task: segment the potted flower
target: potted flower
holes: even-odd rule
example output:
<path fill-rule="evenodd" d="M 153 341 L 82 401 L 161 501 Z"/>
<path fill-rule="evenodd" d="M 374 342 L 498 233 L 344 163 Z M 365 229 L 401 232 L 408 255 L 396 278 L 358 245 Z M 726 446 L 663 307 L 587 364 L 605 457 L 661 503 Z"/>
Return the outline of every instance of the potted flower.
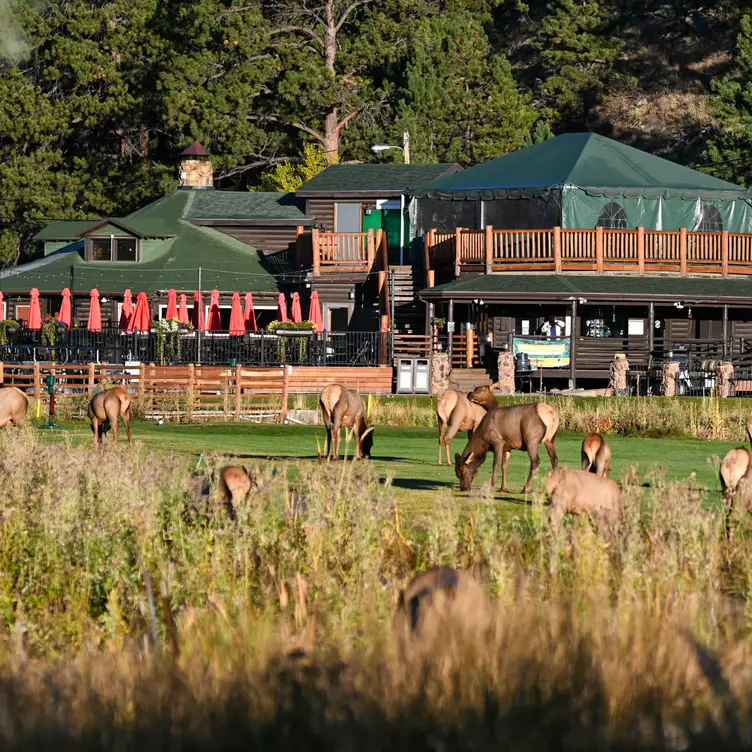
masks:
<path fill-rule="evenodd" d="M 290 337 L 299 336 L 311 336 L 316 333 L 317 329 L 316 324 L 309 320 L 298 322 L 281 322 L 276 320 L 269 323 L 267 330 L 271 333 L 280 336 Z"/>
<path fill-rule="evenodd" d="M 57 323 L 56 330 L 57 334 L 62 336 L 63 335 L 67 333 L 68 329 L 68 325 L 64 322 L 58 321 Z"/>
<path fill-rule="evenodd" d="M 4 345 L 8 344 L 8 336 L 13 336 L 19 331 L 19 325 L 18 321 L 11 319 L 8 319 L 0 321 L 0 345 Z"/>
<path fill-rule="evenodd" d="M 47 314 L 43 321 L 41 331 L 42 345 L 54 346 L 58 332 L 59 321 L 56 316 Z"/>

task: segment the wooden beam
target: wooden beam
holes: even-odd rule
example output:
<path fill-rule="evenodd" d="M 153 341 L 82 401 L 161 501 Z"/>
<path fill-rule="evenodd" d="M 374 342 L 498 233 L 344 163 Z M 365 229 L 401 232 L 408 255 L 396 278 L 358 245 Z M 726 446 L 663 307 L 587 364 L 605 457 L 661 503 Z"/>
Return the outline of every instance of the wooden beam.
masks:
<path fill-rule="evenodd" d="M 373 228 L 369 228 L 367 232 L 367 237 L 366 241 L 367 249 L 367 267 L 369 271 L 372 269 L 374 263 L 375 255 L 375 241 Z M 383 232 L 380 229 L 379 232 Z"/>
<path fill-rule="evenodd" d="M 556 274 L 561 274 L 562 263 L 561 232 L 561 227 L 553 227 L 554 249 L 554 266 Z"/>
<path fill-rule="evenodd" d="M 489 275 L 492 271 L 493 259 L 493 225 L 486 225 L 485 230 L 485 241 L 484 245 L 485 257 L 485 273 Z"/>
<path fill-rule="evenodd" d="M 639 275 L 644 277 L 645 269 L 645 228 L 640 225 L 637 229 L 637 255 Z"/>
<path fill-rule="evenodd" d="M 680 272 L 682 277 L 686 277 L 687 273 L 687 249 L 688 243 L 687 228 L 681 228 L 680 233 Z"/>
<path fill-rule="evenodd" d="M 311 231 L 312 252 L 313 262 L 313 276 L 320 276 L 320 268 L 321 260 L 320 251 L 319 230 L 315 228 Z"/>
<path fill-rule="evenodd" d="M 729 232 L 723 229 L 721 237 L 722 274 L 723 278 L 727 278 L 729 273 Z"/>
<path fill-rule="evenodd" d="M 597 274 L 602 275 L 604 271 L 604 229 L 601 225 L 596 228 L 596 266 Z"/>
<path fill-rule="evenodd" d="M 576 342 L 577 320 L 577 299 L 571 301 L 570 347 L 570 388 L 575 389 L 576 387 Z"/>
<path fill-rule="evenodd" d="M 455 261 L 454 265 L 455 269 L 455 277 L 459 277 L 460 273 L 461 245 L 461 228 L 457 227 L 455 231 Z"/>

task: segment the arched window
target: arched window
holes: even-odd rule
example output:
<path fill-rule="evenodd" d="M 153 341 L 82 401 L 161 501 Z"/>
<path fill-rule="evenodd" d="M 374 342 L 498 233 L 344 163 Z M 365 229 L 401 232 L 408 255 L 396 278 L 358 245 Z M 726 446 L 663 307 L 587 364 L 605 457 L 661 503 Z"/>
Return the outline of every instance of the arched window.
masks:
<path fill-rule="evenodd" d="M 715 206 L 708 204 L 702 205 L 701 220 L 698 227 L 698 231 L 703 232 L 722 232 L 724 229 L 722 216 L 719 209 Z"/>
<path fill-rule="evenodd" d="M 627 229 L 627 215 L 623 207 L 616 202 L 612 201 L 605 205 L 601 211 L 598 218 L 597 226 L 612 230 L 621 229 Z"/>

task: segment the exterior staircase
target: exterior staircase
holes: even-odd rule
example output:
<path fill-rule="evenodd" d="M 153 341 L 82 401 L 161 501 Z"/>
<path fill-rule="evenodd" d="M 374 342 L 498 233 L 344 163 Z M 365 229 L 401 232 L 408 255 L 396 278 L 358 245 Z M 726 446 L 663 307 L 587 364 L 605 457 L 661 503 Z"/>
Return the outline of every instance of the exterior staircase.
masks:
<path fill-rule="evenodd" d="M 465 393 L 471 391 L 476 387 L 486 385 L 490 386 L 493 382 L 485 368 L 480 367 L 470 368 L 455 368 L 452 369 L 449 379 L 449 387 Z"/>
<path fill-rule="evenodd" d="M 424 274 L 422 266 L 395 266 L 390 268 L 393 272 L 394 318 L 393 326 L 395 333 L 424 335 L 425 323 L 425 304 L 418 299 L 418 293 L 424 286 Z"/>

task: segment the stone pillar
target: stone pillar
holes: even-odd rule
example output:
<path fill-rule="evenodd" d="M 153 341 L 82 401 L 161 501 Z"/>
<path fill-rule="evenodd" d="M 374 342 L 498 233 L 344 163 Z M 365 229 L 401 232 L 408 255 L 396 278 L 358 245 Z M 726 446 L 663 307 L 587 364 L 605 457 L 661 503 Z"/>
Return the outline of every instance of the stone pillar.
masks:
<path fill-rule="evenodd" d="M 447 352 L 434 353 L 431 360 L 431 395 L 442 395 L 449 387 L 449 379 L 451 370 L 449 356 Z"/>
<path fill-rule="evenodd" d="M 629 365 L 628 360 L 624 357 L 614 357 L 610 365 L 610 380 L 615 394 L 622 396 L 627 395 L 627 377 L 629 369 Z"/>
<path fill-rule="evenodd" d="M 513 354 L 509 351 L 501 351 L 498 356 L 498 383 L 499 389 L 502 395 L 512 395 L 515 391 L 515 366 Z"/>
<path fill-rule="evenodd" d="M 677 362 L 669 362 L 662 365 L 662 381 L 661 388 L 664 396 L 672 397 L 677 395 L 678 387 L 678 379 L 680 368 L 680 364 Z"/>
<path fill-rule="evenodd" d="M 716 380 L 716 396 L 726 398 L 730 396 L 732 381 L 734 377 L 734 367 L 730 362 L 721 361 L 716 364 L 715 376 Z"/>

